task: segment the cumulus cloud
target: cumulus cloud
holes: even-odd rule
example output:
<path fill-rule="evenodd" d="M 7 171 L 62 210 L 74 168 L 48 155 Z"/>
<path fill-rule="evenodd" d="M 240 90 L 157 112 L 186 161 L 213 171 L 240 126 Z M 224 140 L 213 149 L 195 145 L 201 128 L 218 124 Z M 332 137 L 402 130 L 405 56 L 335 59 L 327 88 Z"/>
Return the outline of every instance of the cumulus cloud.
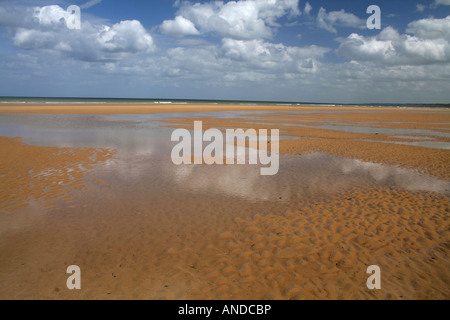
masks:
<path fill-rule="evenodd" d="M 136 20 L 127 20 L 113 25 L 112 27 L 104 26 L 101 32 L 97 33 L 97 42 L 101 50 L 112 52 L 124 52 L 137 53 L 141 52 L 144 53 L 154 51 L 154 45 L 152 37 L 147 32 L 140 22 Z"/>
<path fill-rule="evenodd" d="M 431 6 L 431 7 L 435 7 L 434 8 L 442 5 L 446 6 L 450 6 L 450 0 L 435 0 Z"/>
<path fill-rule="evenodd" d="M 337 52 L 341 55 L 357 61 L 364 61 L 391 66 L 398 65 L 422 65 L 438 63 L 446 63 L 450 62 L 450 47 L 449 43 L 450 25 L 450 16 L 444 19 L 424 19 L 412 22 L 408 26 L 407 31 L 414 35 L 401 34 L 392 27 L 387 27 L 378 35 L 374 37 L 366 37 L 353 33 L 347 38 L 342 40 Z"/>
<path fill-rule="evenodd" d="M 142 68 L 142 72 L 157 75 L 158 80 L 172 78 L 200 81 L 208 86 L 227 83 L 231 85 L 236 85 L 237 81 L 252 81 L 256 83 L 261 83 L 267 80 L 281 79 L 315 73 L 320 69 L 322 57 L 331 49 L 317 46 L 298 47 L 288 46 L 267 42 L 261 39 L 247 40 L 239 40 L 226 38 L 219 44 L 211 44 L 203 46 L 173 48 L 168 50 L 158 63 L 153 66 L 151 70 Z"/>
<path fill-rule="evenodd" d="M 409 23 L 406 32 L 414 34 L 419 37 L 425 39 L 445 39 L 450 41 L 450 16 L 445 17 L 447 18 L 441 19 L 423 19 L 419 20 Z"/>
<path fill-rule="evenodd" d="M 322 58 L 329 49 L 327 48 L 315 46 L 301 47 L 291 47 L 280 44 L 275 44 L 267 42 L 263 40 L 238 40 L 227 38 L 222 40 L 222 45 L 221 49 L 224 56 L 233 60 L 245 62 L 249 64 L 264 68 L 274 68 L 286 70 L 293 66 L 295 67 L 307 65 L 310 66 L 312 65 L 311 61 Z"/>
<path fill-rule="evenodd" d="M 201 33 L 196 29 L 194 24 L 189 20 L 181 16 L 176 16 L 175 20 L 166 20 L 161 24 L 160 29 L 164 34 L 172 35 L 176 36 L 197 35 Z"/>
<path fill-rule="evenodd" d="M 91 24 L 89 21 L 83 21 L 80 30 L 70 30 L 66 27 L 65 20 L 68 14 L 65 10 L 56 5 L 35 8 L 33 15 L 35 19 L 35 25 L 26 28 L 22 27 L 16 29 L 13 38 L 13 42 L 16 47 L 27 49 L 36 49 L 65 54 L 80 60 L 93 61 L 116 60 L 130 54 L 153 52 L 156 48 L 152 37 L 145 29 L 139 21 L 135 20 L 122 21 L 111 26 Z"/>
<path fill-rule="evenodd" d="M 337 33 L 336 26 L 343 27 L 347 27 L 364 28 L 366 25 L 366 21 L 361 19 L 353 14 L 344 11 L 346 10 L 334 11 L 327 13 L 325 9 L 321 7 L 318 14 L 317 19 L 317 25 L 321 28 L 333 33 Z"/>
<path fill-rule="evenodd" d="M 35 8 L 33 16 L 38 20 L 39 24 L 46 26 L 65 23 L 65 19 L 69 18 L 69 13 L 58 5 L 49 5 L 51 6 L 39 7 Z"/>
<path fill-rule="evenodd" d="M 0 26 L 13 27 L 24 27 L 31 26 L 35 23 L 33 15 L 34 13 L 34 9 L 29 7 L 11 5 L 10 3 L 5 3 L 0 6 Z"/>
<path fill-rule="evenodd" d="M 312 10 L 312 7 L 309 2 L 306 2 L 304 9 L 304 13 L 309 16 Z"/>
<path fill-rule="evenodd" d="M 212 32 L 217 34 L 222 37 L 238 39 L 251 39 L 270 38 L 273 36 L 274 28 L 278 27 L 277 20 L 283 16 L 294 17 L 301 14 L 298 5 L 299 0 L 240 0 L 226 2 L 218 1 L 203 3 L 197 3 L 185 2 L 181 3 L 177 14 L 190 21 L 194 24 L 194 27 L 204 33 Z M 174 25 L 176 21 L 160 26 L 164 29 Z"/>

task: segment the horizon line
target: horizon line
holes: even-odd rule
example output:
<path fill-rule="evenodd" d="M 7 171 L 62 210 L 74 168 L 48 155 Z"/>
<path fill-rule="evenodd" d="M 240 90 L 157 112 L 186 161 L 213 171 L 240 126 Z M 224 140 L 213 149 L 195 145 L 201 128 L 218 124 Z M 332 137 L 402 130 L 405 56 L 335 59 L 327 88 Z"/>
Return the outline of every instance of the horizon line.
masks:
<path fill-rule="evenodd" d="M 243 100 L 235 99 L 228 99 L 186 98 L 129 98 L 123 97 L 119 98 L 115 97 L 90 97 L 48 96 L 0 96 L 0 100 L 5 98 L 10 99 L 77 99 L 86 100 L 90 99 L 99 100 L 135 100 L 137 101 L 150 100 L 159 101 L 157 100 L 168 101 L 203 101 L 232 102 L 261 103 L 275 103 L 298 104 L 313 104 L 352 105 L 366 105 L 370 106 L 377 105 L 385 106 L 408 105 L 424 105 L 431 106 L 435 105 L 450 106 L 450 103 L 444 103 L 428 102 L 422 103 L 400 102 L 375 102 L 353 103 L 329 102 L 294 101 L 272 100 L 257 100 L 241 99 Z"/>

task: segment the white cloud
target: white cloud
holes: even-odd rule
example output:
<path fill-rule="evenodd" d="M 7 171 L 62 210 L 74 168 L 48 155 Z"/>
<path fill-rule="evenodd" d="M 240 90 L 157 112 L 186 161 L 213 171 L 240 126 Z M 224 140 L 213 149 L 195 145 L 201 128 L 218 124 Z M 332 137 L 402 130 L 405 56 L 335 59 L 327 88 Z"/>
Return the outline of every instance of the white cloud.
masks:
<path fill-rule="evenodd" d="M 182 16 L 175 16 L 177 17 L 173 20 L 166 20 L 161 24 L 160 29 L 164 34 L 179 36 L 192 35 L 196 35 L 200 34 L 199 32 L 195 27 L 195 26 L 191 21 L 187 19 Z"/>
<path fill-rule="evenodd" d="M 264 85 L 276 83 L 281 86 L 286 80 L 289 87 L 296 78 L 301 77 L 307 81 L 311 81 L 311 76 L 319 73 L 323 69 L 321 60 L 330 49 L 316 46 L 293 47 L 267 42 L 261 39 L 251 40 L 240 40 L 225 38 L 220 45 L 210 43 L 202 46 L 178 47 L 169 49 L 162 54 L 154 57 L 135 61 L 130 61 L 126 59 L 117 62 L 114 69 L 109 69 L 116 73 L 120 71 L 126 74 L 145 77 L 151 74 L 152 80 L 160 83 L 164 86 L 171 86 L 207 88 L 209 93 L 214 88 L 220 91 L 224 88 L 238 88 L 245 93 L 244 87 Z"/>
<path fill-rule="evenodd" d="M 309 2 L 306 2 L 304 9 L 304 13 L 309 16 L 312 10 L 312 7 Z"/>
<path fill-rule="evenodd" d="M 450 25 L 450 16 L 444 19 L 426 19 L 415 21 L 409 24 L 407 31 L 415 35 L 401 34 L 396 30 L 391 27 L 387 27 L 378 35 L 374 37 L 366 37 L 353 33 L 347 38 L 342 40 L 337 52 L 341 55 L 357 61 L 363 61 L 391 66 L 396 65 L 422 65 L 438 63 L 450 63 L 450 47 L 449 43 Z"/>
<path fill-rule="evenodd" d="M 9 3 L 5 3 L 0 6 L 0 26 L 15 27 L 21 27 L 32 26 L 35 18 L 33 17 L 34 9 L 29 7 L 18 6 L 12 5 Z"/>
<path fill-rule="evenodd" d="M 96 5 L 102 2 L 102 0 L 91 0 L 86 3 L 80 6 L 81 9 L 87 9 Z"/>
<path fill-rule="evenodd" d="M 65 24 L 64 19 L 68 13 L 59 6 L 47 6 L 40 8 L 36 8 L 33 14 L 36 21 L 35 25 L 25 28 L 20 28 L 16 29 L 13 38 L 14 45 L 19 48 L 44 50 L 48 52 L 61 53 L 68 55 L 76 59 L 90 61 L 115 60 L 123 57 L 129 54 L 153 52 L 156 48 L 152 38 L 139 21 L 135 20 L 122 21 L 111 26 L 101 25 L 94 25 L 87 21 L 82 20 L 81 30 L 69 30 Z"/>
<path fill-rule="evenodd" d="M 317 60 L 323 57 L 325 53 L 330 49 L 316 46 L 302 47 L 291 47 L 280 44 L 269 43 L 262 40 L 237 40 L 227 38 L 222 41 L 221 51 L 224 56 L 234 61 L 245 63 L 242 67 L 247 66 L 256 70 L 272 70 L 276 73 L 290 72 L 295 73 L 307 71 L 316 71 Z"/>
<path fill-rule="evenodd" d="M 151 70 L 142 65 L 140 69 L 143 74 L 152 74 L 162 81 L 175 78 L 179 81 L 188 80 L 193 83 L 199 81 L 204 86 L 224 85 L 235 86 L 241 81 L 251 81 L 255 84 L 277 79 L 281 79 L 316 73 L 320 68 L 320 60 L 330 49 L 316 46 L 298 47 L 293 47 L 267 42 L 261 39 L 251 40 L 240 40 L 225 38 L 220 45 L 213 44 L 191 47 L 179 47 L 170 49 L 153 64 L 146 61 L 145 65 L 152 65 Z"/>
<path fill-rule="evenodd" d="M 349 27 L 362 28 L 366 26 L 366 21 L 359 18 L 353 14 L 344 11 L 346 10 L 334 11 L 327 13 L 325 9 L 321 7 L 318 14 L 317 19 L 317 25 L 321 28 L 333 33 L 337 33 L 336 27 Z"/>
<path fill-rule="evenodd" d="M 441 5 L 448 6 L 450 6 L 450 0 L 435 0 L 431 6 L 432 7 L 437 7 Z"/>
<path fill-rule="evenodd" d="M 435 1 L 428 6 L 426 6 L 422 4 L 417 4 L 416 7 L 418 12 L 423 12 L 428 8 L 435 9 L 441 6 L 450 6 L 450 0 L 433 0 Z"/>
<path fill-rule="evenodd" d="M 426 7 L 425 5 L 421 4 L 417 4 L 416 6 L 416 10 L 419 12 L 424 12 L 424 11 Z"/>
<path fill-rule="evenodd" d="M 154 50 L 154 45 L 152 37 L 147 32 L 140 22 L 136 20 L 127 20 L 113 25 L 112 27 L 104 26 L 103 30 L 98 35 L 97 42 L 102 50 L 112 52 L 146 53 Z"/>
<path fill-rule="evenodd" d="M 273 36 L 274 28 L 278 27 L 277 20 L 284 16 L 293 17 L 301 14 L 298 5 L 299 0 L 240 0 L 226 2 L 218 1 L 203 3 L 182 2 L 177 14 L 194 23 L 195 27 L 203 33 L 213 32 L 222 37 L 238 39 L 249 39 L 270 38 Z"/>
<path fill-rule="evenodd" d="M 58 5 L 49 5 L 51 6 L 39 7 L 35 8 L 34 14 L 34 18 L 38 21 L 40 25 L 48 26 L 53 25 L 64 25 L 65 23 L 64 19 L 69 18 L 69 13 Z"/>
<path fill-rule="evenodd" d="M 441 19 L 433 19 L 431 18 L 418 20 L 413 22 L 409 23 L 406 32 L 414 34 L 419 37 L 425 39 L 445 39 L 450 41 L 450 16 L 445 17 L 447 18 Z"/>
<path fill-rule="evenodd" d="M 281 44 L 275 44 L 261 40 L 238 40 L 226 38 L 222 42 L 222 49 L 226 52 L 225 55 L 236 58 L 254 59 L 259 56 L 259 60 L 270 60 L 283 62 L 284 61 L 293 61 L 299 59 L 310 58 L 319 59 L 323 57 L 326 52 L 330 51 L 330 48 L 319 47 L 314 45 L 306 47 L 291 47 Z"/>

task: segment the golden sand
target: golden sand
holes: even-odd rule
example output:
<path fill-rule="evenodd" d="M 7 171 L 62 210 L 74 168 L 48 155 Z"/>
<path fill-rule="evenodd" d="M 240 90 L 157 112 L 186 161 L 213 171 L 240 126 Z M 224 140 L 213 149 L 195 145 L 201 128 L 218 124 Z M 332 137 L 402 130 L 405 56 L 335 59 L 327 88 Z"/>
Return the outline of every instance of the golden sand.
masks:
<path fill-rule="evenodd" d="M 49 216 L 18 212 L 21 228 L 3 233 L 1 242 L 2 262 L 0 266 L 1 299 L 204 299 L 449 299 L 449 198 L 441 194 L 382 188 L 356 188 L 336 194 L 328 200 L 314 202 L 291 211 L 226 220 L 204 216 L 190 209 L 196 206 L 187 197 L 183 213 L 172 218 L 168 215 L 157 220 L 150 212 L 129 208 L 118 213 L 106 208 L 101 215 L 91 213 L 89 209 L 69 210 Z M 82 291 L 71 291 L 65 288 L 67 266 L 75 263 L 82 268 Z M 381 269 L 381 290 L 371 291 L 366 286 L 368 265 L 378 265 Z M 1 217 L 2 225 L 11 225 L 11 217 Z"/>
<path fill-rule="evenodd" d="M 87 148 L 65 148 L 34 146 L 23 143 L 21 138 L 14 138 L 0 137 L 0 148 L 2 156 L 0 158 L 0 191 L 0 209 L 9 210 L 28 205 L 29 201 L 41 201 L 46 205 L 52 205 L 51 199 L 67 197 L 68 188 L 80 188 L 84 186 L 83 178 L 86 172 L 93 167 L 96 163 L 105 161 L 113 155 L 112 151 L 103 149 Z"/>
<path fill-rule="evenodd" d="M 200 112 L 229 111 L 315 111 L 319 110 L 326 111 L 358 111 L 372 111 L 375 109 L 368 107 L 340 107 L 310 106 L 306 105 L 302 106 L 257 105 L 230 105 L 200 104 L 166 104 L 162 105 L 154 104 L 60 104 L 43 104 L 29 103 L 25 104 L 9 103 L 0 103 L 0 113 L 24 113 L 47 114 L 142 114 L 165 113 Z M 378 112 L 387 111 L 397 113 L 407 113 L 411 108 L 403 109 L 381 108 L 376 108 Z M 421 108 L 421 111 L 431 111 L 445 114 L 447 110 L 441 110 Z"/>
<path fill-rule="evenodd" d="M 411 193 L 400 190 L 363 188 L 347 190 L 325 202 L 320 202 L 283 215 L 256 216 L 250 220 L 236 219 L 236 228 L 219 236 L 218 249 L 213 263 L 208 263 L 206 279 L 215 284 L 214 288 L 207 286 L 198 292 L 200 298 L 249 299 L 442 299 L 450 298 L 449 284 L 450 276 L 448 272 L 450 265 L 448 256 L 450 231 L 448 198 L 439 194 Z M 382 291 L 367 290 L 365 283 L 367 279 L 366 268 L 370 265 L 378 265 L 382 271 Z"/>
<path fill-rule="evenodd" d="M 257 106 L 235 105 L 219 105 L 209 104 L 199 105 L 191 104 L 187 105 L 179 104 L 162 105 L 152 104 L 134 104 L 132 105 L 120 104 L 54 104 L 50 105 L 46 104 L 16 104 L 4 103 L 0 105 L 0 113 L 25 113 L 48 114 L 142 114 L 165 113 L 199 112 L 220 111 L 271 111 L 275 110 L 280 111 L 292 111 L 293 107 L 273 106 Z M 309 109 L 314 110 L 311 106 Z"/>
<path fill-rule="evenodd" d="M 450 179 L 449 161 L 450 157 L 450 150 L 435 149 L 413 146 L 371 142 L 359 141 L 341 141 L 337 142 L 333 139 L 323 139 L 321 140 L 303 140 L 299 141 L 291 140 L 280 142 L 280 151 L 289 154 L 308 153 L 312 151 L 328 153 L 350 158 L 354 158 L 369 162 L 388 164 L 416 170 L 420 172 L 438 177 L 446 180 Z"/>
<path fill-rule="evenodd" d="M 163 185 L 142 192 L 160 192 L 160 198 L 149 204 L 143 195 L 121 202 L 108 193 L 112 186 L 90 183 L 86 189 L 102 192 L 110 199 L 106 208 L 99 207 L 89 194 L 71 189 L 86 183 L 83 177 L 89 176 L 87 169 L 112 157 L 112 151 L 92 148 L 62 148 L 30 146 L 17 139 L 0 137 L 0 191 L 0 299 L 316 299 L 450 299 L 449 216 L 449 198 L 447 194 L 408 191 L 395 188 L 360 186 L 334 192 L 329 198 L 293 204 L 292 210 L 262 214 L 257 203 L 227 202 L 209 195 L 200 199 L 188 193 L 166 194 Z M 286 155 L 319 151 L 359 159 L 411 168 L 449 180 L 449 151 L 384 143 L 401 140 L 395 137 L 381 134 L 361 134 L 283 125 L 284 135 L 311 138 L 280 141 L 280 152 Z M 372 125 L 380 127 L 446 130 L 449 115 L 448 111 L 435 111 L 431 114 L 422 115 L 423 110 L 376 109 L 376 114 L 311 114 L 299 117 L 294 116 L 285 123 L 310 120 L 319 125 L 328 121 L 337 121 L 351 125 Z M 122 105 L 68 106 L 28 105 L 22 106 L 0 107 L 0 113 L 50 113 L 101 114 L 183 112 L 240 110 L 247 111 L 266 111 L 319 110 L 315 108 L 256 106 L 126 106 Z M 287 115 L 274 115 L 266 124 L 241 117 L 234 119 L 203 118 L 203 127 L 272 128 L 273 119 Z M 82 267 L 82 291 L 67 291 L 65 269 L 73 263 Z M 18 207 L 30 203 L 30 199 L 51 201 L 70 195 L 75 201 L 60 208 Z M 366 267 L 373 264 L 381 267 L 381 290 L 368 291 Z M 172 119 L 161 125 L 191 128 L 193 119 Z M 203 214 L 207 203 L 222 203 L 219 214 L 211 214 L 219 208 L 207 208 L 209 214 Z M 166 212 L 168 202 L 180 204 L 176 212 Z M 366 108 L 322 108 L 326 110 L 356 111 Z M 375 140 L 379 142 L 354 141 L 362 139 Z"/>

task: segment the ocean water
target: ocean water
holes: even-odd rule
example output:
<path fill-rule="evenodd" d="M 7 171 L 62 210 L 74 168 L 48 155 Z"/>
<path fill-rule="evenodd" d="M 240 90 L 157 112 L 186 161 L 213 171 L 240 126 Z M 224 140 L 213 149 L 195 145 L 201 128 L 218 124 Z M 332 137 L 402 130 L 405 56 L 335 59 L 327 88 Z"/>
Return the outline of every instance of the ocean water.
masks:
<path fill-rule="evenodd" d="M 61 97 L 0 97 L 0 103 L 19 103 L 28 104 L 26 103 L 53 104 L 65 103 L 72 104 L 82 103 L 97 104 L 168 104 L 207 104 L 230 105 L 268 105 L 291 106 L 298 106 L 302 105 L 315 106 L 330 106 L 335 107 L 344 106 L 377 107 L 408 108 L 406 107 L 425 108 L 450 108 L 450 104 L 400 104 L 396 103 L 388 104 L 371 103 L 365 104 L 354 104 L 328 103 L 309 102 L 305 101 L 262 101 L 240 100 L 219 100 L 197 99 L 169 99 L 165 98 L 161 99 L 155 98 L 150 99 L 128 98 L 83 98 Z"/>

